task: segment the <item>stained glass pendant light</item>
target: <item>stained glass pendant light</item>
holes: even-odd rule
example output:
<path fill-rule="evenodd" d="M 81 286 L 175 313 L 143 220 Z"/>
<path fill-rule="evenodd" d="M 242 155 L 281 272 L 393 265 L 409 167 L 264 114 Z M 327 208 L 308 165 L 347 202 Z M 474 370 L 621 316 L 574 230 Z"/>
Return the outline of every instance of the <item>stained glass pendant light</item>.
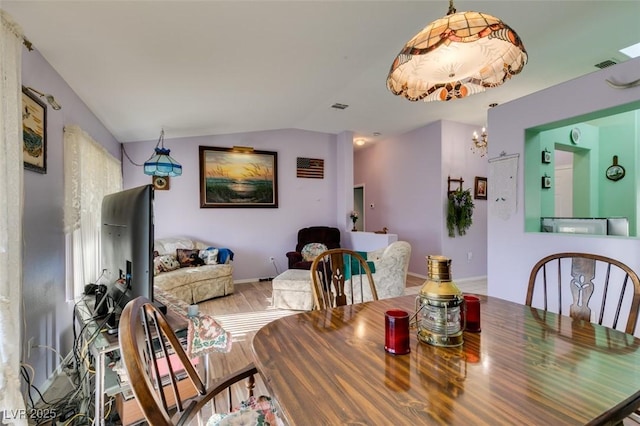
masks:
<path fill-rule="evenodd" d="M 411 101 L 423 100 L 428 101 L 446 101 L 465 97 L 482 92 L 487 88 L 499 86 L 514 75 L 520 73 L 527 61 L 528 56 L 521 40 L 514 30 L 497 18 L 485 13 L 469 11 L 457 13 L 451 0 L 447 15 L 431 23 L 409 41 L 394 60 L 387 78 L 387 87 L 393 94 L 402 96 Z"/>
<path fill-rule="evenodd" d="M 159 176 L 168 176 L 173 177 L 182 175 L 182 166 L 174 159 L 170 155 L 170 150 L 165 148 L 164 147 L 164 130 L 162 129 L 158 142 L 155 148 L 154 153 L 144 164 L 144 172 L 146 175 Z"/>

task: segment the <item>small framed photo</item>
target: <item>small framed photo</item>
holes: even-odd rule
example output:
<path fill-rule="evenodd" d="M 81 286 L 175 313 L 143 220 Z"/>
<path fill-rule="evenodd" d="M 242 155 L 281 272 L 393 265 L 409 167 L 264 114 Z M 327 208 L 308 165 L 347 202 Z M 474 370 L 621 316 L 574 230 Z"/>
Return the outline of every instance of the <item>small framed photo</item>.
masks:
<path fill-rule="evenodd" d="M 47 172 L 46 156 L 47 152 L 46 128 L 46 105 L 24 86 L 22 88 L 22 110 L 23 132 L 23 161 L 25 169 L 44 174 Z"/>
<path fill-rule="evenodd" d="M 549 176 L 542 176 L 541 179 L 541 185 L 542 189 L 547 189 L 551 188 L 551 177 Z"/>
<path fill-rule="evenodd" d="M 542 163 L 547 164 L 551 163 L 551 152 L 545 149 L 541 154 L 541 159 Z"/>
<path fill-rule="evenodd" d="M 487 198 L 487 178 L 485 177 L 475 177 L 474 192 L 474 199 L 486 200 Z"/>

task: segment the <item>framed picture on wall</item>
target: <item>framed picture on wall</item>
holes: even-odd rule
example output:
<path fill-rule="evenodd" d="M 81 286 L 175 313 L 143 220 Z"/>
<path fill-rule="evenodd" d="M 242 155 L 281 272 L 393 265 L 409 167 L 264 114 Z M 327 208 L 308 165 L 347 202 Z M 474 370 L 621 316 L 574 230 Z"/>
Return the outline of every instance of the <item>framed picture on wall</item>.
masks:
<path fill-rule="evenodd" d="M 255 150 L 245 147 L 224 148 L 200 146 L 199 151 L 200 183 L 200 208 L 228 207 L 237 208 L 251 207 L 278 208 L 277 179 L 277 152 Z"/>
<path fill-rule="evenodd" d="M 486 200 L 487 198 L 487 178 L 485 177 L 475 177 L 474 192 L 474 199 Z"/>
<path fill-rule="evenodd" d="M 542 189 L 550 189 L 551 187 L 551 177 L 546 175 L 541 177 L 541 185 Z"/>
<path fill-rule="evenodd" d="M 547 164 L 551 163 L 551 152 L 545 149 L 542 152 L 541 160 L 543 164 Z"/>
<path fill-rule="evenodd" d="M 46 129 L 46 105 L 25 87 L 23 85 L 22 90 L 22 110 L 23 132 L 23 160 L 25 169 L 45 174 L 47 170 L 46 157 L 47 150 Z"/>

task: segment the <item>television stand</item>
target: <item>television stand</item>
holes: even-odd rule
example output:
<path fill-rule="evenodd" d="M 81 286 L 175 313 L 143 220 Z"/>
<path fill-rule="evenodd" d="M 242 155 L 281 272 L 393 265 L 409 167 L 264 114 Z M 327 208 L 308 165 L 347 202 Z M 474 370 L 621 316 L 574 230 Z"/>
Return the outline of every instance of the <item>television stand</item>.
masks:
<path fill-rule="evenodd" d="M 87 348 L 93 357 L 92 366 L 96 375 L 86 374 L 86 379 L 82 385 L 88 394 L 94 393 L 93 405 L 95 409 L 94 416 L 94 426 L 105 426 L 105 395 L 114 396 L 129 388 L 127 384 L 123 386 L 118 380 L 117 375 L 108 365 L 107 359 L 114 353 L 119 353 L 120 348 L 117 333 L 117 320 L 116 327 L 109 326 L 105 332 L 106 324 L 103 319 L 97 321 L 93 316 L 93 306 L 89 306 L 88 299 L 82 299 L 75 305 L 76 320 L 82 331 L 79 337 L 83 342 L 87 342 Z M 186 317 L 169 309 L 165 317 L 176 334 L 188 329 L 188 321 Z M 110 319 L 119 320 L 120 312 L 110 312 Z M 116 330 L 116 334 L 111 334 L 111 329 Z M 84 368 L 83 362 L 80 368 Z M 205 378 L 207 373 L 205 369 Z"/>

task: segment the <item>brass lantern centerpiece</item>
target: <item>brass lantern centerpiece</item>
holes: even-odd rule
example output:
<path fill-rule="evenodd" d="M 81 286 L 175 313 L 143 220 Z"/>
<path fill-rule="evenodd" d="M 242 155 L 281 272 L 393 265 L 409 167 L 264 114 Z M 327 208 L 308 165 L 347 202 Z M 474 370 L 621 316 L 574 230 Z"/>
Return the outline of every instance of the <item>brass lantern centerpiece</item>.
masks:
<path fill-rule="evenodd" d="M 451 279 L 451 259 L 443 256 L 429 255 L 427 259 L 428 278 L 422 287 L 416 301 L 416 314 L 418 329 L 417 337 L 421 341 L 436 346 L 453 347 L 463 345 L 463 326 L 461 316 L 461 310 L 464 298 L 461 291 Z"/>

